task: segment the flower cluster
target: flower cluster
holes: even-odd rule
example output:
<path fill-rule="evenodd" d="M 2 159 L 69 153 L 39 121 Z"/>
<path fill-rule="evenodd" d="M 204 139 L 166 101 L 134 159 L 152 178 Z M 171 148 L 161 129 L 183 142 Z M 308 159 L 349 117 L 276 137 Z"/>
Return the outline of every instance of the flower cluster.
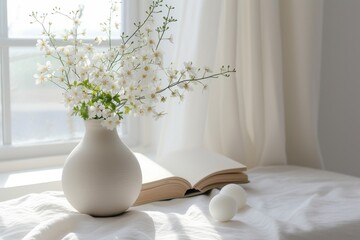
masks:
<path fill-rule="evenodd" d="M 185 91 L 190 91 L 197 83 L 204 88 L 208 87 L 202 80 L 223 76 L 227 77 L 236 69 L 222 67 L 219 72 L 214 73 L 208 68 L 199 68 L 194 66 L 192 62 L 186 62 L 180 70 L 175 68 L 172 64 L 164 67 L 163 58 L 164 53 L 159 48 L 163 41 L 173 42 L 172 35 L 166 36 L 169 25 L 177 20 L 170 16 L 173 7 L 165 4 L 166 12 L 162 26 L 154 27 L 154 14 L 160 14 L 163 7 L 162 0 L 156 0 L 149 6 L 144 20 L 135 24 L 135 31 L 128 35 L 118 31 L 119 23 L 112 21 L 118 10 L 118 3 L 112 3 L 110 16 L 106 22 L 100 23 L 101 30 L 105 33 L 106 37 L 96 37 L 92 42 L 82 39 L 86 34 L 85 30 L 80 29 L 83 7 L 69 13 L 62 12 L 60 8 L 54 8 L 51 15 L 33 12 L 30 16 L 42 27 L 44 38 L 37 41 L 37 47 L 47 56 L 56 60 L 53 65 L 50 60 L 43 64 L 38 64 L 37 74 L 34 75 L 37 85 L 49 81 L 63 89 L 65 106 L 71 109 L 73 115 L 77 115 L 85 119 L 101 119 L 104 126 L 111 130 L 118 125 L 125 114 L 131 113 L 141 115 L 149 113 L 158 118 L 165 113 L 156 111 L 156 105 L 161 102 L 166 102 L 169 97 L 175 97 L 183 99 Z M 53 23 L 49 19 L 52 14 L 58 14 L 63 16 L 71 22 L 72 27 L 64 32 L 61 37 L 56 35 L 51 28 Z M 120 32 L 116 45 L 112 35 L 115 31 Z M 104 41 L 108 42 L 108 48 L 104 50 L 98 47 Z"/>

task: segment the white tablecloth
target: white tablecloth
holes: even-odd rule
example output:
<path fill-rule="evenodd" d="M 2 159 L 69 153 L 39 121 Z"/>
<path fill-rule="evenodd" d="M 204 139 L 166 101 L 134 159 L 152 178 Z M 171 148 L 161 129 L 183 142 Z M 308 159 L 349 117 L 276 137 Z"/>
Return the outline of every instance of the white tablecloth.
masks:
<path fill-rule="evenodd" d="M 248 195 L 248 202 L 246 207 L 237 213 L 231 221 L 223 223 L 214 220 L 209 216 L 208 205 L 211 197 L 219 192 L 214 189 L 210 194 L 198 196 L 186 199 L 178 199 L 153 203 L 131 208 L 128 212 L 120 216 L 108 218 L 94 218 L 90 216 L 78 213 L 68 204 L 62 192 L 46 192 L 39 194 L 33 194 L 0 203 L 0 239 L 44 239 L 48 240 L 61 239 L 167 239 L 184 239 L 188 240 L 197 239 L 240 239 L 244 240 L 253 239 L 295 239 L 353 240 L 360 239 L 360 178 L 352 177 L 319 170 L 290 166 L 276 166 L 259 168 L 249 171 L 250 183 L 243 185 Z"/>

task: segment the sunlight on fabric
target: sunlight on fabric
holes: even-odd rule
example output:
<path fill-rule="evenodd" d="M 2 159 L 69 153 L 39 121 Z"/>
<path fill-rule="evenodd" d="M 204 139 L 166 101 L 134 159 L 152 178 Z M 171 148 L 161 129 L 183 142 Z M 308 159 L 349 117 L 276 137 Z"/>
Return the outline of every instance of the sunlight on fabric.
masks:
<path fill-rule="evenodd" d="M 58 168 L 54 169 L 51 169 L 32 171 L 16 173 L 10 173 L 4 183 L 4 188 L 12 187 L 28 185 L 42 183 L 47 182 L 60 181 L 61 179 L 62 168 Z"/>
<path fill-rule="evenodd" d="M 189 207 L 184 215 L 175 213 L 166 214 L 167 220 L 170 224 L 171 227 L 168 230 L 169 234 L 173 233 L 174 239 L 177 235 L 182 237 L 179 239 L 191 239 L 191 237 L 196 235 L 200 237 L 199 239 L 215 239 L 222 240 L 222 238 L 218 232 L 214 227 L 209 218 L 209 214 L 195 204 L 194 204 Z M 198 230 L 201 229 L 201 231 Z"/>

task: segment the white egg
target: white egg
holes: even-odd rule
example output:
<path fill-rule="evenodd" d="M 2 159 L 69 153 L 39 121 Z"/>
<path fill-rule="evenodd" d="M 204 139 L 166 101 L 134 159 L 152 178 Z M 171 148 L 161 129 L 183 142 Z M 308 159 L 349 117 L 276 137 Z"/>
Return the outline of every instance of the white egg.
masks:
<path fill-rule="evenodd" d="M 222 222 L 231 220 L 232 219 L 237 211 L 236 200 L 233 198 L 227 195 L 218 194 L 212 198 L 209 204 L 209 210 L 212 217 L 217 220 Z"/>
<path fill-rule="evenodd" d="M 246 192 L 242 187 L 236 184 L 228 184 L 221 189 L 220 194 L 222 194 L 227 195 L 232 197 L 236 200 L 237 204 L 237 210 L 243 208 L 246 204 L 247 199 Z"/>

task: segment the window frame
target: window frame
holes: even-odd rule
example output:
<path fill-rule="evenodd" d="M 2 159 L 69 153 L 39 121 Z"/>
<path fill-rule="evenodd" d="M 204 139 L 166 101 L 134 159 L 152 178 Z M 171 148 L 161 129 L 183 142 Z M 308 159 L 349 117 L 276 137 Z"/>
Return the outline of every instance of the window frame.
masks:
<path fill-rule="evenodd" d="M 33 47 L 36 45 L 37 39 L 33 38 L 9 38 L 8 34 L 7 3 L 8 0 L 0 0 L 0 58 L 1 68 L 0 75 L 1 83 L 0 87 L 1 95 L 1 109 L 0 107 L 1 114 L 2 142 L 0 142 L 0 161 L 44 157 L 58 155 L 68 155 L 74 147 L 79 143 L 80 139 L 67 140 L 50 142 L 36 142 L 23 145 L 12 145 L 11 120 L 11 92 L 10 69 L 10 63 L 9 49 L 12 47 Z M 134 147 L 138 146 L 140 133 L 139 128 L 139 120 L 132 117 L 128 117 L 126 124 L 125 134 L 121 136 L 122 141 L 130 147 Z M 123 0 L 121 8 L 121 19 L 123 31 L 126 31 L 129 25 L 128 21 L 131 14 L 136 14 L 133 7 L 130 7 L 129 1 Z M 92 42 L 92 39 L 84 39 L 83 42 Z M 99 46 L 103 46 L 107 47 L 105 43 Z M 112 42 L 116 44 L 116 39 Z M 35 74 L 36 69 L 34 69 Z"/>

